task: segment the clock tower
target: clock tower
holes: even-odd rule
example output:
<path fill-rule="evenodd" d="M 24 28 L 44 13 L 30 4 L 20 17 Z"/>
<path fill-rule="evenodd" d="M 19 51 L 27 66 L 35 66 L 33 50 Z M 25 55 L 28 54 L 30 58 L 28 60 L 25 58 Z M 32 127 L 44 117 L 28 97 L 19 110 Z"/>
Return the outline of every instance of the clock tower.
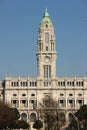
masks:
<path fill-rule="evenodd" d="M 56 76 L 56 61 L 57 55 L 56 50 L 55 39 L 54 28 L 51 20 L 49 15 L 47 11 L 47 9 L 46 9 L 44 14 L 41 20 L 39 28 L 38 39 L 38 50 L 36 55 L 37 57 L 37 70 L 38 78 L 45 79 L 54 79 Z"/>

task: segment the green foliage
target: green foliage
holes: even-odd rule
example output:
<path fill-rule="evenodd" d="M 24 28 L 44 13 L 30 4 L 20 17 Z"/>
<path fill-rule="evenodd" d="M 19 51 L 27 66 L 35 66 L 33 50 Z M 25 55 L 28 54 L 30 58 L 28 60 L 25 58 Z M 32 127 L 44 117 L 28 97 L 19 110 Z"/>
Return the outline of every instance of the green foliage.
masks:
<path fill-rule="evenodd" d="M 87 120 L 87 105 L 84 105 L 80 107 L 80 108 L 75 114 L 79 120 Z"/>
<path fill-rule="evenodd" d="M 65 120 L 64 118 L 66 117 L 62 114 L 62 116 L 60 119 L 60 115 L 58 109 L 58 105 L 57 101 L 56 101 L 52 98 L 50 96 L 46 96 L 43 100 L 43 104 L 40 104 L 40 111 L 41 109 L 40 116 L 42 117 L 47 128 L 47 129 L 51 130 L 49 129 L 54 129 L 54 127 L 57 127 L 57 130 L 60 126 L 61 128 L 63 124 L 64 126 Z M 61 123 L 61 127 L 60 125 Z"/>
<path fill-rule="evenodd" d="M 74 130 L 78 130 L 78 128 L 76 120 L 73 119 L 73 121 L 71 121 L 68 127 L 69 129 L 73 129 L 74 127 Z"/>
<path fill-rule="evenodd" d="M 87 128 L 87 105 L 82 105 L 84 106 L 81 106 L 79 110 L 75 113 L 75 117 L 76 115 L 77 117 L 78 118 L 80 123 L 80 128 L 82 125 L 82 129 L 86 130 Z"/>
<path fill-rule="evenodd" d="M 0 129 L 4 129 L 8 126 L 10 128 L 14 125 L 16 116 L 15 114 L 9 106 L 9 104 L 6 104 L 2 102 L 0 102 Z"/>
<path fill-rule="evenodd" d="M 36 120 L 33 125 L 33 128 L 38 129 L 42 128 L 43 127 L 43 123 L 39 120 Z"/>
<path fill-rule="evenodd" d="M 5 129 L 8 127 L 9 128 L 21 128 L 25 129 L 29 128 L 29 124 L 25 121 L 21 120 L 17 120 L 20 118 L 19 110 L 18 112 L 17 108 L 10 108 L 10 105 L 8 104 L 6 104 L 2 102 L 0 102 L 0 130 Z"/>
<path fill-rule="evenodd" d="M 17 120 L 20 118 L 20 114 L 17 108 L 11 108 L 11 110 L 15 113 L 16 117 L 16 121 Z"/>
<path fill-rule="evenodd" d="M 26 121 L 22 120 L 18 120 L 15 125 L 14 128 L 18 129 L 23 128 L 24 129 L 28 129 L 29 127 L 29 125 Z"/>
<path fill-rule="evenodd" d="M 85 130 L 87 130 L 87 118 L 84 122 L 83 120 L 83 125 Z"/>
<path fill-rule="evenodd" d="M 43 104 L 41 104 L 41 115 L 44 121 L 44 122 L 47 126 L 49 130 L 50 130 L 51 127 L 52 129 L 56 122 L 57 124 L 58 122 L 58 112 L 54 109 L 57 109 L 58 105 L 57 107 L 57 102 L 54 100 L 52 100 L 54 99 L 49 96 L 46 96 L 43 100 Z"/>

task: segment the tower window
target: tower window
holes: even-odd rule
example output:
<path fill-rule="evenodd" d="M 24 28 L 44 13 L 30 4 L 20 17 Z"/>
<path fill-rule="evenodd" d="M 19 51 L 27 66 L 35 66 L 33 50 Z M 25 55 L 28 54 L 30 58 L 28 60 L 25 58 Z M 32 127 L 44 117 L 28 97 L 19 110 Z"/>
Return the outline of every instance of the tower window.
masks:
<path fill-rule="evenodd" d="M 48 28 L 48 24 L 46 24 L 46 28 Z"/>
<path fill-rule="evenodd" d="M 48 51 L 48 47 L 46 47 L 46 51 Z"/>
<path fill-rule="evenodd" d="M 44 84 L 44 86 L 49 86 L 50 87 L 51 86 L 51 82 L 47 81 L 45 81 Z"/>
<path fill-rule="evenodd" d="M 49 33 L 45 33 L 45 43 L 48 44 L 49 42 Z"/>
<path fill-rule="evenodd" d="M 54 51 L 54 43 L 51 43 L 51 51 Z"/>
<path fill-rule="evenodd" d="M 51 78 L 51 65 L 44 65 L 44 78 Z"/>

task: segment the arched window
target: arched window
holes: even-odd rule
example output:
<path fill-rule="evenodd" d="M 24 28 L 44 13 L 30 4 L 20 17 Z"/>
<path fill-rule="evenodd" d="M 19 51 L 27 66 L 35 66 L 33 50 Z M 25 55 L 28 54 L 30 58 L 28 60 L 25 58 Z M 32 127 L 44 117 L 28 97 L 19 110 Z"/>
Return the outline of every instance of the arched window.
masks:
<path fill-rule="evenodd" d="M 36 119 L 36 114 L 35 113 L 31 113 L 30 118 L 31 122 L 34 122 Z"/>
<path fill-rule="evenodd" d="M 21 115 L 21 119 L 27 121 L 27 114 L 26 113 L 22 113 Z"/>

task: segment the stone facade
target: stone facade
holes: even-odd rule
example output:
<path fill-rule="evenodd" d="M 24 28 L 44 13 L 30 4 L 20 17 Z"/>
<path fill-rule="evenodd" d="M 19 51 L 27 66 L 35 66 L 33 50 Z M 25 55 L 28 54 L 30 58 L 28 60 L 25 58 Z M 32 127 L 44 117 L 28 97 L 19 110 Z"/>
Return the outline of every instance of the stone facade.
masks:
<path fill-rule="evenodd" d="M 75 78 L 77 77 L 71 78 L 64 77 L 66 78 L 64 78 L 56 77 L 56 62 L 57 56 L 56 47 L 56 43 L 54 29 L 52 22 L 48 13 L 47 10 L 46 10 L 40 23 L 39 31 L 38 36 L 38 48 L 36 56 L 37 58 L 37 77 L 35 78 L 29 78 L 31 77 L 23 78 L 19 77 L 17 78 L 7 77 L 2 81 L 0 81 L 0 99 L 7 102 L 11 104 L 12 107 L 17 107 L 20 112 L 21 116 L 21 118 L 28 121 L 32 124 L 32 123 L 34 119 L 37 115 L 35 110 L 34 107 L 38 107 L 40 102 L 42 102 L 42 99 L 47 95 L 49 95 L 53 97 L 58 103 L 58 109 L 63 110 L 65 113 L 71 111 L 76 111 L 81 105 L 86 104 L 87 104 L 87 79 L 86 77 L 80 78 Z"/>

